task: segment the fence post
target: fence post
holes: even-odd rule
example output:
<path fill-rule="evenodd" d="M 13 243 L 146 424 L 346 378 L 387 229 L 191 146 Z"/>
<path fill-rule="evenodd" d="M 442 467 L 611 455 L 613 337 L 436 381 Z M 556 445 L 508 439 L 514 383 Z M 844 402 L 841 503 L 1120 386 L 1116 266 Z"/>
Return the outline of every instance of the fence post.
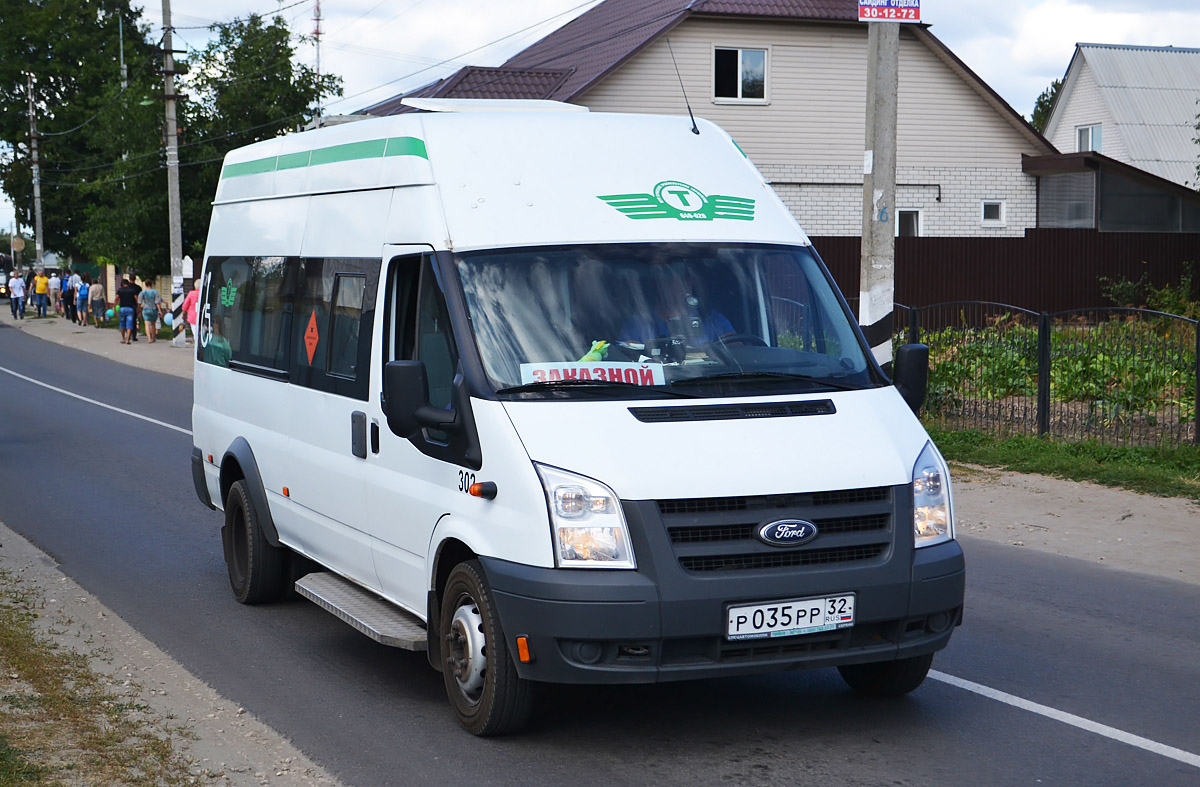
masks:
<path fill-rule="evenodd" d="M 910 307 L 909 312 L 909 317 L 908 344 L 915 344 L 919 342 L 919 316 L 917 307 Z M 1200 337 L 1200 331 L 1198 331 L 1198 337 Z"/>
<path fill-rule="evenodd" d="M 1039 315 L 1038 330 L 1038 376 L 1037 399 L 1037 426 L 1039 435 L 1044 435 L 1049 432 L 1050 410 L 1050 375 L 1051 351 L 1050 338 L 1050 318 L 1048 313 L 1042 311 Z"/>
<path fill-rule="evenodd" d="M 1193 413 L 1194 430 L 1193 439 L 1194 444 L 1200 445 L 1200 320 L 1195 323 L 1196 335 L 1195 378 L 1195 391 L 1196 397 L 1194 402 Z"/>

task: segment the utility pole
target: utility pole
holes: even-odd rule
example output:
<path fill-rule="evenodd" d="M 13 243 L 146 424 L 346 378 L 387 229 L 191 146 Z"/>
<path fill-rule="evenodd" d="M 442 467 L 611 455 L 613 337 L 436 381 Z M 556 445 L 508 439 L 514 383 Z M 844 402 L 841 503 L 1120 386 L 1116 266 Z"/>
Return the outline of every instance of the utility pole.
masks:
<path fill-rule="evenodd" d="M 42 268 L 44 248 L 40 185 L 40 172 L 38 160 L 38 136 L 36 128 L 36 120 L 33 90 L 33 77 L 31 72 L 27 72 L 28 109 L 30 125 L 32 176 L 35 222 L 35 246 L 36 268 Z"/>
<path fill-rule="evenodd" d="M 320 39 L 322 34 L 321 25 L 322 18 L 320 0 L 316 0 L 314 11 L 314 25 L 313 36 L 315 41 L 316 51 L 317 102 L 316 111 L 316 128 L 321 128 L 322 124 L 322 110 L 320 84 Z"/>
<path fill-rule="evenodd" d="M 172 284 L 173 346 L 182 347 L 186 344 L 181 317 L 183 294 L 183 275 L 178 152 L 173 53 L 170 0 L 162 0 L 163 16 L 164 94 L 166 106 L 166 140 L 169 220 L 169 236 Z"/>
<path fill-rule="evenodd" d="M 868 23 L 868 71 L 864 166 L 863 223 L 860 271 L 859 322 L 876 361 L 890 374 L 892 360 L 891 342 L 893 315 L 895 259 L 896 134 L 899 55 L 899 22 L 873 22 Z"/>

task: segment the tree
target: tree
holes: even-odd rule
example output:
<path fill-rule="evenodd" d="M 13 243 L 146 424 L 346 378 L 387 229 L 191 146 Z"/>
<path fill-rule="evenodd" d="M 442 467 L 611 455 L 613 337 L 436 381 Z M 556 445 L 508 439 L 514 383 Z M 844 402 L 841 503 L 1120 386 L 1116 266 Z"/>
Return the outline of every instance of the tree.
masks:
<path fill-rule="evenodd" d="M 129 0 L 3 0 L 0 9 L 0 138 L 13 152 L 0 161 L 0 186 L 12 199 L 22 226 L 33 226 L 26 70 L 35 74 L 34 97 L 39 133 L 45 247 L 88 260 L 106 259 L 148 275 L 169 271 L 162 60 L 153 35 Z M 218 37 L 196 59 L 191 77 L 180 80 L 178 92 L 192 92 L 194 100 L 179 103 L 181 208 L 184 245 L 188 250 L 205 239 L 221 160 L 228 150 L 299 127 L 310 117 L 318 95 L 340 95 L 340 78 L 326 74 L 319 81 L 312 69 L 292 63 L 295 47 L 284 20 L 253 17 L 213 26 Z M 119 26 L 123 26 L 129 88 L 122 89 L 116 53 Z"/>
<path fill-rule="evenodd" d="M 312 118 L 319 90 L 322 96 L 341 95 L 341 77 L 325 74 L 318 80 L 315 70 L 292 61 L 295 50 L 286 22 L 279 16 L 268 22 L 261 17 L 254 15 L 219 27 L 218 36 L 196 59 L 183 83 L 194 99 L 185 106 L 186 140 L 182 152 L 181 184 L 185 243 L 207 235 L 212 199 L 220 175 L 221 159 L 228 150 L 283 134 L 289 130 L 301 127 Z"/>
<path fill-rule="evenodd" d="M 1062 85 L 1062 80 L 1056 79 L 1038 96 L 1030 120 L 1031 125 L 1040 133 L 1044 133 L 1057 97 Z"/>

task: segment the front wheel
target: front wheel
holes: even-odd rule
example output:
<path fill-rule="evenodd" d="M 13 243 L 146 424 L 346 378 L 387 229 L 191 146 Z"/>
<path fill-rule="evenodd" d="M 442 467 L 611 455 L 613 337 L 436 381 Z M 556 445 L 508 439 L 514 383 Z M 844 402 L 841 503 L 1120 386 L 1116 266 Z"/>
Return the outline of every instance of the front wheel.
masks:
<path fill-rule="evenodd" d="M 925 679 L 932 665 L 933 653 L 890 661 L 844 666 L 838 667 L 841 676 L 852 689 L 859 693 L 876 697 L 894 697 L 909 693 L 919 687 Z"/>
<path fill-rule="evenodd" d="M 532 709 L 532 686 L 518 676 L 499 622 L 491 592 L 480 564 L 476 559 L 457 565 L 450 573 L 442 597 L 440 615 L 440 629 L 444 637 L 442 653 L 446 660 L 442 673 L 447 694 L 459 723 L 472 734 L 483 737 L 515 732 L 525 724 Z"/>

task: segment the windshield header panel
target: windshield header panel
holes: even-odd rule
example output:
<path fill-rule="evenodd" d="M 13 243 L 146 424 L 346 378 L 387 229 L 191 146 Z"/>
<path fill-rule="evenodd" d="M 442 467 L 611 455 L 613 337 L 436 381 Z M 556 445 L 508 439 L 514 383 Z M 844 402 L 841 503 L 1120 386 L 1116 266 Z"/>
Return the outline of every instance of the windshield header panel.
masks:
<path fill-rule="evenodd" d="M 482 251 L 459 254 L 454 259 L 483 368 L 495 393 L 516 398 L 658 398 L 674 396 L 734 396 L 816 392 L 874 387 L 878 382 L 844 305 L 810 247 L 713 243 L 643 243 L 562 246 Z"/>

